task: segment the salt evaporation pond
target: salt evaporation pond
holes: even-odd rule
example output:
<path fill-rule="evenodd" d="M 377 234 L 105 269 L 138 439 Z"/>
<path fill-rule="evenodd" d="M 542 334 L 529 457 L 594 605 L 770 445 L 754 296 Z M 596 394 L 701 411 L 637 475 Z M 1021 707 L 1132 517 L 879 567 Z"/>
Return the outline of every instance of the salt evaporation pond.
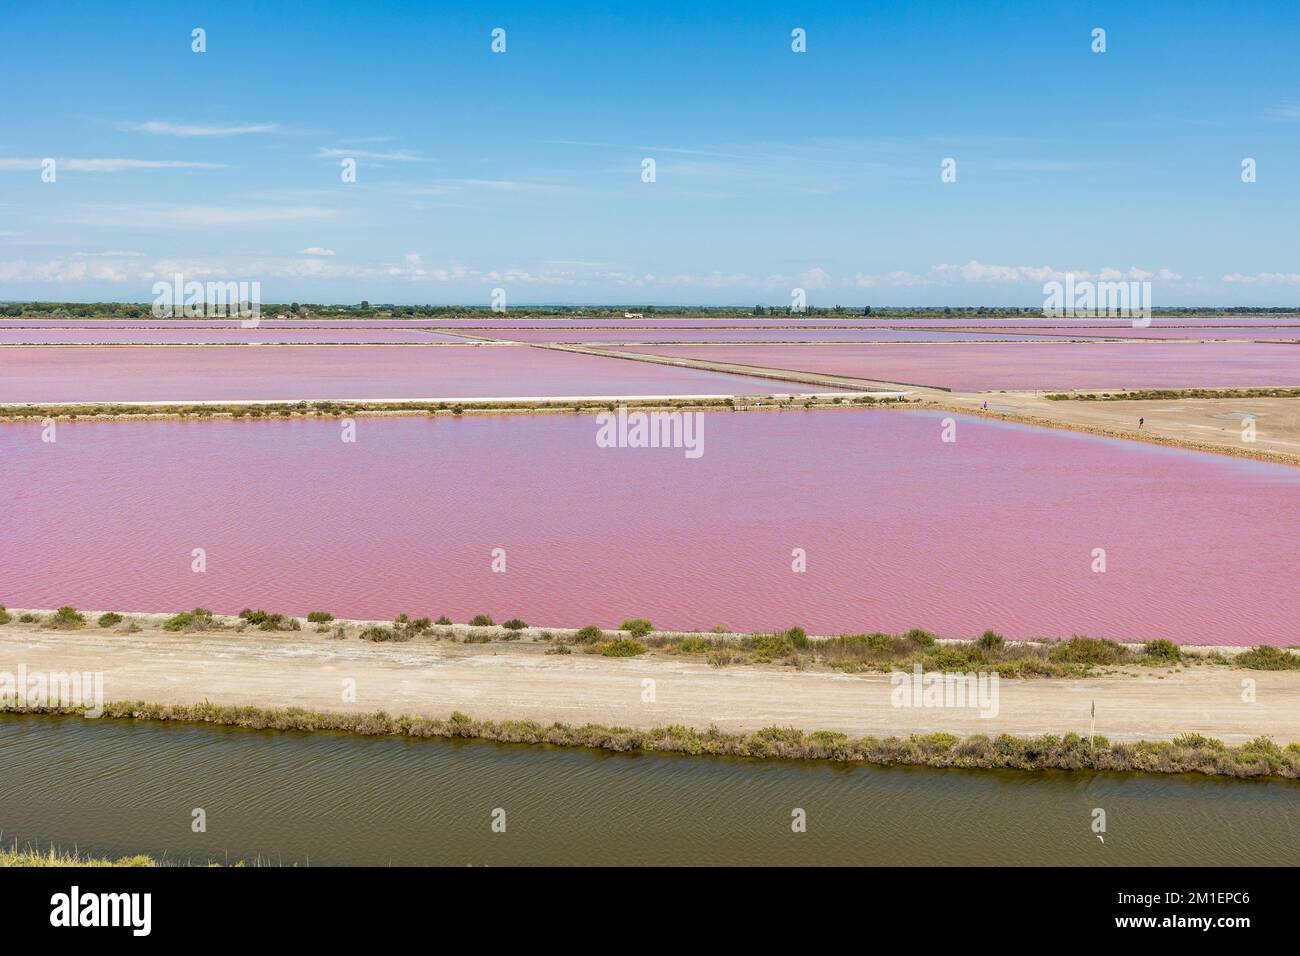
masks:
<path fill-rule="evenodd" d="M 1300 386 L 1300 350 L 1293 345 L 1244 342 L 1216 343 L 1036 343 L 997 344 L 761 345 L 672 346 L 639 347 L 628 350 L 670 357 L 864 378 L 877 381 L 945 387 L 958 391 L 1057 389 L 1090 389 Z"/>
<path fill-rule="evenodd" d="M 388 618 L 400 612 L 465 621 L 479 612 L 544 626 L 615 625 L 629 617 L 647 617 L 660 627 L 762 629 L 799 625 L 820 634 L 926 627 L 946 636 L 971 637 L 990 627 L 1012 638 L 1090 636 L 1206 644 L 1297 643 L 1300 469 L 958 415 L 955 443 L 941 442 L 944 413 L 914 409 L 705 412 L 703 455 L 690 459 L 683 449 L 598 448 L 594 415 L 358 418 L 355 443 L 344 443 L 338 420 L 61 422 L 56 443 L 43 443 L 39 423 L 0 425 L 1 495 L 0 604 L 164 611 L 199 606 L 232 613 L 249 606 L 302 614 L 318 608 L 349 617 Z M 206 550 L 206 573 L 191 571 L 195 547 Z M 806 549 L 806 572 L 791 571 L 795 548 Z M 505 549 L 506 573 L 493 572 L 493 549 Z M 1096 548 L 1106 551 L 1106 572 L 1092 571 Z"/>
<path fill-rule="evenodd" d="M 728 395 L 817 390 L 811 386 L 791 386 L 777 381 L 524 346 L 467 345 L 417 348 L 395 346 L 195 347 L 41 347 L 8 349 L 4 353 L 5 372 L 0 378 L 0 402 L 230 401 L 241 400 L 366 399 L 653 395 Z"/>
<path fill-rule="evenodd" d="M 965 331 L 861 328 L 853 329 L 811 327 L 795 329 L 748 328 L 598 329 L 531 329 L 499 330 L 487 328 L 462 329 L 463 334 L 532 343 L 567 343 L 752 342 L 796 343 L 801 342 L 902 342 L 1059 341 L 1056 336 L 994 331 Z M 1078 338 L 1094 338 L 1096 333 L 1077 333 Z"/>
<path fill-rule="evenodd" d="M 466 343 L 466 338 L 424 329 L 342 329 L 325 327 L 320 329 L 291 329 L 262 326 L 248 329 L 226 327 L 205 329 L 139 328 L 0 328 L 0 345 L 107 344 L 142 344 L 165 345 L 207 344 L 352 344 L 385 343 L 395 344 Z"/>

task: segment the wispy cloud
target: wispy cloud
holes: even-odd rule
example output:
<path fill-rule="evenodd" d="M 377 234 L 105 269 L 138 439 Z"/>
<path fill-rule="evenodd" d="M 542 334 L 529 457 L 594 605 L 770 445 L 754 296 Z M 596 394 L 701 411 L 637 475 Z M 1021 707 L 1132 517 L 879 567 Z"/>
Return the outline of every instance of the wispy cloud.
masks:
<path fill-rule="evenodd" d="M 1300 122 L 1300 101 L 1294 100 L 1286 100 L 1266 110 L 1265 115 L 1270 119 L 1288 122 Z"/>
<path fill-rule="evenodd" d="M 114 124 L 119 130 L 142 132 L 158 135 L 182 137 L 222 137 L 242 135 L 272 133 L 281 130 L 279 123 L 260 123 L 237 125 L 202 125 L 186 123 L 177 123 L 159 120 L 153 120 L 145 122 L 125 122 Z"/>
<path fill-rule="evenodd" d="M 1235 273 L 1224 275 L 1221 281 L 1231 284 L 1258 285 L 1300 285 L 1300 273 L 1261 272 L 1254 274 L 1247 274 Z"/>
<path fill-rule="evenodd" d="M 321 147 L 317 154 L 318 158 L 342 158 L 365 159 L 380 161 L 405 162 L 424 162 L 428 160 L 416 153 L 404 150 L 388 152 L 379 152 L 361 149 L 356 149 Z"/>
<path fill-rule="evenodd" d="M 149 228 L 201 228 L 265 224 L 287 222 L 320 221 L 332 219 L 337 215 L 336 210 L 318 206 L 272 206 L 268 205 L 240 206 L 148 204 L 131 205 L 85 205 L 71 220 L 77 223 L 90 225 Z"/>
<path fill-rule="evenodd" d="M 321 256 L 330 257 L 335 256 L 335 252 L 330 249 L 314 246 L 301 249 L 299 254 L 314 256 Z"/>
<path fill-rule="evenodd" d="M 872 288 L 880 286 L 915 287 L 934 285 L 987 284 L 1039 284 L 1051 281 L 1063 281 L 1068 274 L 1081 281 L 1085 280 L 1105 282 L 1158 280 L 1164 282 L 1182 281 L 1183 276 L 1168 269 L 1146 270 L 1136 267 L 1121 270 L 1111 267 L 1103 267 L 1095 272 L 1084 269 L 1060 269 L 1047 265 L 1005 265 L 984 263 L 977 260 L 971 260 L 963 265 L 943 263 L 931 266 L 927 273 L 921 274 L 904 271 L 893 271 L 878 275 L 859 272 L 853 278 L 853 284 L 859 288 Z"/>
<path fill-rule="evenodd" d="M 185 169 L 213 169 L 226 168 L 227 164 L 170 160 L 147 160 L 120 158 L 67 158 L 55 157 L 57 172 L 71 171 L 76 172 L 116 172 L 136 170 Z M 41 171 L 44 160 L 40 158 L 0 158 L 0 170 L 15 171 Z"/>

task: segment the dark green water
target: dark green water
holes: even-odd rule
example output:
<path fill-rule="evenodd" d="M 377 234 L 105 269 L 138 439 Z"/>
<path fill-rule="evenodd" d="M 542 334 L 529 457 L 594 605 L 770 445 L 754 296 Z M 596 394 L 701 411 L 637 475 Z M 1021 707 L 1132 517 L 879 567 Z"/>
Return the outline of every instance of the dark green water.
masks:
<path fill-rule="evenodd" d="M 114 855 L 143 852 L 183 862 L 248 859 L 305 864 L 785 864 L 934 865 L 952 864 L 1215 865 L 1300 865 L 1300 784 L 1183 777 L 901 769 L 612 753 L 436 740 L 375 739 L 346 735 L 246 731 L 206 726 L 6 715 L 0 718 L 0 831 L 4 842 Z M 1098 806 L 1108 814 L 1104 845 L 1090 831 L 1091 813 Z M 207 811 L 207 833 L 191 832 L 191 810 Z M 791 810 L 807 812 L 807 832 L 791 832 Z M 491 832 L 493 809 L 506 810 L 506 833 Z"/>

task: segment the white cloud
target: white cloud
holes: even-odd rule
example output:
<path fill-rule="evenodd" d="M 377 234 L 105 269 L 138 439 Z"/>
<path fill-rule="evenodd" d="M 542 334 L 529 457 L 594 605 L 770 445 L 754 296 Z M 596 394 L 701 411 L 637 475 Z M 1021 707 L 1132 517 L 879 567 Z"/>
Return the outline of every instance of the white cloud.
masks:
<path fill-rule="evenodd" d="M 813 267 L 799 276 L 799 280 L 804 288 L 819 289 L 824 288 L 828 283 L 830 276 L 828 272 L 820 267 Z"/>
<path fill-rule="evenodd" d="M 286 222 L 317 221 L 332 219 L 337 215 L 336 210 L 313 206 L 282 206 L 268 205 L 242 206 L 142 204 L 86 206 L 74 220 L 80 224 L 152 228 L 221 227 Z"/>
<path fill-rule="evenodd" d="M 1288 100 L 1270 108 L 1266 112 L 1267 117 L 1271 119 L 1291 122 L 1300 121 L 1300 101 Z"/>
<path fill-rule="evenodd" d="M 422 162 L 427 160 L 418 154 L 403 150 L 391 152 L 377 152 L 366 150 L 321 147 L 316 155 L 320 158 L 342 158 L 367 159 L 381 161 L 406 162 Z"/>
<path fill-rule="evenodd" d="M 314 256 L 323 256 L 330 257 L 335 256 L 334 250 L 314 246 L 301 249 L 299 254 Z"/>
<path fill-rule="evenodd" d="M 972 260 L 964 265 L 941 264 L 931 267 L 931 273 L 938 278 L 947 281 L 960 281 L 968 283 L 1042 283 L 1050 281 L 1063 281 L 1068 273 L 1076 280 L 1113 281 L 1143 281 L 1158 277 L 1163 281 L 1177 281 L 1181 279 L 1180 275 L 1167 269 L 1161 269 L 1157 274 L 1134 266 L 1126 270 L 1104 267 L 1095 273 L 1085 270 L 1061 270 L 1045 265 L 994 265 Z"/>
<path fill-rule="evenodd" d="M 1300 274 L 1294 273 L 1263 272 L 1249 275 L 1238 273 L 1234 273 L 1222 276 L 1222 281 L 1226 283 L 1254 285 L 1258 284 L 1271 285 L 1300 285 Z"/>
<path fill-rule="evenodd" d="M 932 280 L 920 275 L 901 270 L 895 270 L 883 275 L 878 276 L 859 272 L 853 278 L 853 284 L 860 288 L 871 288 L 881 285 L 901 287 L 911 287 L 922 286 L 931 284 Z"/>
<path fill-rule="evenodd" d="M 34 263 L 23 260 L 0 261 L 0 283 L 24 281 L 33 282 L 71 282 L 92 280 L 119 283 L 127 280 L 128 276 L 125 270 L 107 263 L 94 263 L 83 261 L 54 260 Z"/>
<path fill-rule="evenodd" d="M 121 130 L 144 132 L 156 135 L 167 135 L 181 137 L 219 137 L 277 132 L 281 127 L 277 123 L 265 123 L 225 126 L 209 126 L 153 120 L 140 123 L 120 123 L 115 125 Z"/>
<path fill-rule="evenodd" d="M 164 160 L 147 160 L 116 158 L 56 158 L 56 173 L 65 171 L 86 172 L 118 172 L 128 170 L 174 169 L 211 169 L 226 168 L 226 164 L 203 162 Z M 0 170 L 25 171 L 40 171 L 44 160 L 40 158 L 0 158 Z"/>

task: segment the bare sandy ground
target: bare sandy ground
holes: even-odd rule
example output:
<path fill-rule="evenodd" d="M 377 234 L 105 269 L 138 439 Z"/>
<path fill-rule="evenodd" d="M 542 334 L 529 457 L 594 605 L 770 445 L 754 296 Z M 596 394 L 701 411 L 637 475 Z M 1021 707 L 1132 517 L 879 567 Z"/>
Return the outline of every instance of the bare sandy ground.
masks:
<path fill-rule="evenodd" d="M 1096 732 L 1112 739 L 1168 739 L 1192 731 L 1238 743 L 1265 734 L 1284 744 L 1300 739 L 1300 672 L 1259 672 L 1208 664 L 1179 669 L 1133 667 L 1113 676 L 1084 679 L 1000 680 L 997 713 L 985 719 L 975 709 L 894 707 L 889 676 L 800 671 L 781 665 L 709 666 L 705 661 L 661 652 L 635 659 L 612 659 L 589 654 L 546 655 L 547 644 L 527 642 L 468 644 L 423 639 L 401 644 L 378 644 L 301 632 L 289 634 L 242 633 L 172 634 L 150 627 L 132 635 L 101 630 L 53 631 L 11 624 L 0 628 L 0 672 L 103 672 L 105 700 L 139 699 L 157 703 L 212 703 L 436 716 L 460 710 L 476 718 L 587 722 L 643 728 L 673 724 L 741 731 L 775 725 L 876 736 L 920 732 L 1043 734 L 1088 731 L 1090 705 L 1096 701 Z M 1243 679 L 1255 681 L 1256 701 L 1243 702 Z M 345 693 L 355 685 L 355 700 Z"/>
<path fill-rule="evenodd" d="M 1043 397 L 1043 391 L 955 392 L 919 385 L 790 371 L 701 360 L 664 357 L 577 346 L 547 346 L 565 349 L 757 377 L 769 377 L 828 387 L 856 389 L 879 395 L 894 394 L 964 412 L 982 413 L 985 402 L 989 407 L 988 414 L 1128 439 L 1160 443 L 1300 466 L 1300 398 L 1188 399 L 1144 401 L 1052 401 Z M 1244 439 L 1242 414 L 1256 417 L 1253 441 Z"/>
<path fill-rule="evenodd" d="M 1139 440 L 1157 439 L 1238 455 L 1300 465 L 1300 398 L 1132 400 L 1114 401 L 1052 401 L 1030 392 L 950 393 L 936 398 L 940 403 L 963 410 L 980 411 L 987 401 L 992 415 L 1007 414 Z M 1254 442 L 1244 440 L 1242 414 L 1255 416 Z"/>

